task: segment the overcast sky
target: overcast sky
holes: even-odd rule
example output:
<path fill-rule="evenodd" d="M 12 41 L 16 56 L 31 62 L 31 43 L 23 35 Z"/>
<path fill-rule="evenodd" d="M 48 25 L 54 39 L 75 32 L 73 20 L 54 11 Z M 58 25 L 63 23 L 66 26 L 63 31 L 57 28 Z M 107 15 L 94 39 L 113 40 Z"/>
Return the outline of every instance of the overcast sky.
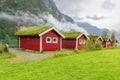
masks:
<path fill-rule="evenodd" d="M 73 17 L 75 21 L 79 22 L 79 21 L 83 22 L 87 22 L 91 24 L 99 27 L 100 28 L 107 28 L 112 30 L 114 29 L 120 32 L 120 0 L 54 0 L 54 1 L 56 4 L 59 10 L 63 13 L 72 17 L 72 19 Z"/>

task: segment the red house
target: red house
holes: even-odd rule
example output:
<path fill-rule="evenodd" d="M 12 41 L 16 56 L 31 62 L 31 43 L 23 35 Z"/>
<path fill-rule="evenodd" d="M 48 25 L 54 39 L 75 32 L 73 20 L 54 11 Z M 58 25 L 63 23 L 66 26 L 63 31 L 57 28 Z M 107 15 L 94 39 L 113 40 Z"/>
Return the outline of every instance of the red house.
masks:
<path fill-rule="evenodd" d="M 116 40 L 112 40 L 112 46 L 115 47 L 117 46 L 118 40 L 114 39 Z"/>
<path fill-rule="evenodd" d="M 62 46 L 63 48 L 76 49 L 74 48 L 81 50 L 79 49 L 84 49 L 86 44 L 86 42 L 88 39 L 88 38 L 84 33 L 78 32 L 62 32 L 62 33 L 65 37 L 62 42 Z"/>
<path fill-rule="evenodd" d="M 93 44 L 100 43 L 102 46 L 103 41 L 102 37 L 95 35 L 97 36 L 93 35 L 90 35 L 88 36 L 90 40 Z"/>
<path fill-rule="evenodd" d="M 112 45 L 112 40 L 109 38 L 105 39 L 103 39 L 103 47 L 106 48 L 113 46 Z"/>
<path fill-rule="evenodd" d="M 34 50 L 42 52 L 43 51 L 54 51 L 61 50 L 62 48 L 62 38 L 64 38 L 64 37 L 61 33 L 51 26 L 49 25 L 41 27 L 30 27 L 18 30 L 15 35 L 19 37 L 19 48 L 23 48 L 31 50 Z"/>

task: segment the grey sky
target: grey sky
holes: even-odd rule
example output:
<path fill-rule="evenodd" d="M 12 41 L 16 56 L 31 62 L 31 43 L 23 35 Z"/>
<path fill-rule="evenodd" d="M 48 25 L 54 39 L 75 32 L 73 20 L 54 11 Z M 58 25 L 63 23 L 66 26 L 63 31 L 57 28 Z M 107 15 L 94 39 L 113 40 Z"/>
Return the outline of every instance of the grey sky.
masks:
<path fill-rule="evenodd" d="M 119 23 L 120 19 L 120 0 L 54 0 L 54 1 L 56 4 L 59 10 L 63 13 L 70 16 L 76 21 L 86 22 L 91 23 L 91 24 L 99 27 L 100 28 L 107 28 L 112 30 L 113 29 L 118 30 L 116 31 L 120 31 L 120 21 Z"/>

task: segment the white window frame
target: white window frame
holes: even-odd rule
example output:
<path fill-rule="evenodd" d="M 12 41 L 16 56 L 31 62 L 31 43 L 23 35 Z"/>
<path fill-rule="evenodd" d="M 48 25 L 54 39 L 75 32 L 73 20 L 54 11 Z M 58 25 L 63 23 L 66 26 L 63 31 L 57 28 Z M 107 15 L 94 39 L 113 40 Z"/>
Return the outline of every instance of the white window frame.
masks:
<path fill-rule="evenodd" d="M 80 39 L 79 42 L 79 44 L 85 44 L 87 42 L 84 40 Z"/>
<path fill-rule="evenodd" d="M 54 43 L 58 43 L 58 38 L 56 37 L 53 38 L 53 44 Z M 54 40 L 55 38 L 56 40 L 56 42 Z"/>
<path fill-rule="evenodd" d="M 52 38 L 51 37 L 47 37 L 46 36 L 46 43 L 52 43 Z M 48 40 L 47 42 L 48 38 L 51 40 L 49 42 Z"/>
<path fill-rule="evenodd" d="M 108 40 L 107 44 L 110 45 L 111 44 Z"/>

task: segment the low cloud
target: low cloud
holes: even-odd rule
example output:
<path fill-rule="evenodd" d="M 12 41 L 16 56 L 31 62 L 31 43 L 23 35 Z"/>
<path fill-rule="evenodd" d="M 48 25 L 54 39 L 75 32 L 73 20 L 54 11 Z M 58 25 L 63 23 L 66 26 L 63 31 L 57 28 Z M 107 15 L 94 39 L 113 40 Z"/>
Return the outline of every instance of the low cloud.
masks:
<path fill-rule="evenodd" d="M 55 25 L 53 26 L 59 30 L 68 31 L 78 31 L 84 32 L 88 33 L 83 29 L 79 27 L 79 26 L 74 23 L 66 22 L 60 22 L 56 19 L 50 14 L 42 14 L 36 15 L 29 13 L 21 13 L 20 15 L 17 13 L 14 14 L 16 15 L 12 15 L 5 13 L 1 13 L 0 16 L 0 18 L 5 19 L 16 22 L 18 25 L 19 26 L 27 26 L 36 25 L 40 26 L 46 24 L 46 20 L 48 24 L 50 24 Z"/>
<path fill-rule="evenodd" d="M 19 25 L 17 26 L 22 25 L 27 25 L 25 24 L 30 25 L 41 25 L 43 23 L 43 19 L 42 21 L 41 16 L 37 16 L 32 14 L 26 13 L 22 13 L 22 15 L 18 15 L 19 14 L 15 13 L 16 15 L 12 15 L 5 13 L 1 13 L 0 16 L 0 18 L 9 20 L 17 23 Z"/>
<path fill-rule="evenodd" d="M 105 0 L 102 5 L 102 9 L 103 8 L 107 10 L 113 10 L 111 9 L 115 8 L 115 4 L 110 1 L 112 0 Z"/>
<path fill-rule="evenodd" d="M 45 18 L 48 22 L 49 23 L 55 26 L 57 29 L 65 31 L 78 31 L 87 33 L 84 29 L 79 27 L 79 26 L 74 23 L 66 22 L 60 22 L 57 20 L 51 15 L 47 15 L 46 17 L 45 15 Z"/>
<path fill-rule="evenodd" d="M 56 4 L 60 11 L 67 15 L 71 16 L 71 18 L 72 16 L 74 20 L 78 22 L 78 21 L 81 22 L 86 22 L 98 27 L 99 28 L 106 28 L 112 30 L 116 30 L 120 32 L 120 27 L 119 29 L 120 23 L 119 25 L 120 21 L 119 23 L 120 19 L 120 0 L 74 0 L 76 1 L 72 0 L 54 0 Z M 65 9 L 64 7 L 65 5 Z M 81 18 L 82 16 L 82 20 Z M 77 17 L 79 18 L 76 18 Z"/>
<path fill-rule="evenodd" d="M 99 16 L 101 17 L 95 16 L 86 16 L 87 19 L 96 20 L 100 20 L 106 18 L 103 16 Z"/>

